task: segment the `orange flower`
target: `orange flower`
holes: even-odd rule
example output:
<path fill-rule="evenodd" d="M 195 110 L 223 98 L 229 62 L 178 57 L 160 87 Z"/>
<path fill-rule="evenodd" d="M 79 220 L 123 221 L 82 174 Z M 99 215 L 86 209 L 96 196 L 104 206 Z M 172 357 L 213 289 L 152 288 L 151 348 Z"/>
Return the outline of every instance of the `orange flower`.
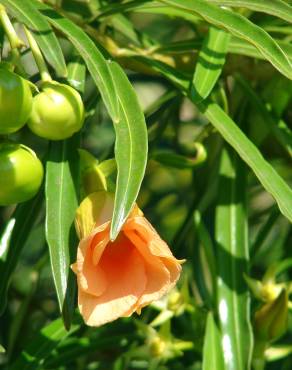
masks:
<path fill-rule="evenodd" d="M 159 236 L 155 230 L 145 218 L 137 206 L 132 211 L 116 240 L 111 242 L 109 237 L 110 229 L 110 221 L 113 209 L 113 195 L 103 191 L 90 194 L 81 204 L 77 212 L 76 221 L 76 228 L 80 238 L 77 254 L 77 262 L 71 267 L 77 276 L 78 290 L 78 301 L 79 309 L 87 325 L 98 326 L 122 317 L 130 316 L 134 312 L 140 312 L 142 308 L 166 293 L 174 286 L 180 276 L 182 261 L 177 260 L 172 254 L 167 245 Z"/>

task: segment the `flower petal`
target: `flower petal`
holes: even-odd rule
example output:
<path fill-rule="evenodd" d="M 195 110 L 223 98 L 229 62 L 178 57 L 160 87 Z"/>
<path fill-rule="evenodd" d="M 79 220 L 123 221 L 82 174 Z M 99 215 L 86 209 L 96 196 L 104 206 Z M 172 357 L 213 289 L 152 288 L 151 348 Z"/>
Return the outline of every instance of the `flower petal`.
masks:
<path fill-rule="evenodd" d="M 147 244 L 151 254 L 160 257 L 169 257 L 175 259 L 168 246 L 160 237 L 157 232 L 145 217 L 134 217 L 129 219 L 123 229 L 124 231 L 131 230 L 139 234 L 140 238 L 144 239 Z"/>
<path fill-rule="evenodd" d="M 136 303 L 141 296 L 146 286 L 146 277 L 143 259 L 133 245 L 123 237 L 113 243 L 109 243 L 102 256 L 99 263 L 100 268 L 104 271 L 108 285 L 104 293 L 98 297 L 91 295 L 79 289 L 79 309 L 87 325 L 94 326 L 98 326 L 114 320 L 122 316 L 134 307 Z"/>
<path fill-rule="evenodd" d="M 83 290 L 87 293 L 92 294 L 96 296 L 100 296 L 105 290 L 107 286 L 106 278 L 103 270 L 98 266 L 94 263 L 94 256 L 98 253 L 100 258 L 109 240 L 108 235 L 107 229 L 109 225 L 105 224 L 95 229 L 94 232 L 87 237 L 81 240 L 78 247 L 77 256 L 77 262 L 72 266 L 74 271 L 77 275 L 78 283 Z"/>
<path fill-rule="evenodd" d="M 123 229 L 125 233 L 143 256 L 146 261 L 147 286 L 143 295 L 138 302 L 137 306 L 144 306 L 154 300 L 156 300 L 169 291 L 175 284 L 179 278 L 181 271 L 180 261 L 173 256 L 168 246 L 160 237 L 156 231 L 148 221 L 143 217 L 134 217 L 129 219 Z M 165 273 L 167 270 L 167 276 Z"/>

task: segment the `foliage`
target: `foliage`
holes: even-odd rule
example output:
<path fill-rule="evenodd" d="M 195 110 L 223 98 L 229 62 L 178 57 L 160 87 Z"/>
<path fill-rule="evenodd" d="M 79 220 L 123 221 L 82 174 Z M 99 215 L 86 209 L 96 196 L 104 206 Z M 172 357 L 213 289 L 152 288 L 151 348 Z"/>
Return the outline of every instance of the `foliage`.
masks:
<path fill-rule="evenodd" d="M 45 180 L 37 195 L 27 202 L 0 208 L 0 368 L 18 370 L 112 369 L 235 370 L 288 369 L 292 367 L 292 332 L 289 296 L 291 291 L 292 199 L 291 183 L 292 127 L 292 2 L 288 0 L 161 0 L 157 1 L 143 0 L 0 0 L 1 25 L 0 29 L 1 63 L 15 66 L 14 72 L 27 79 L 34 94 L 41 88 L 41 82 L 50 79 L 69 85 L 80 93 L 85 107 L 85 122 L 82 130 L 66 140 L 50 141 L 36 136 L 25 126 L 8 138 L 34 149 L 44 166 Z M 76 280 L 69 266 L 75 261 L 78 242 L 74 226 L 75 211 L 87 192 L 100 186 L 116 192 L 110 239 L 115 240 L 136 201 L 178 259 L 187 259 L 179 285 L 166 297 L 143 309 L 141 314 L 119 320 L 98 328 L 89 328 L 83 322 L 77 309 Z M 7 31 L 4 6 L 16 31 Z"/>

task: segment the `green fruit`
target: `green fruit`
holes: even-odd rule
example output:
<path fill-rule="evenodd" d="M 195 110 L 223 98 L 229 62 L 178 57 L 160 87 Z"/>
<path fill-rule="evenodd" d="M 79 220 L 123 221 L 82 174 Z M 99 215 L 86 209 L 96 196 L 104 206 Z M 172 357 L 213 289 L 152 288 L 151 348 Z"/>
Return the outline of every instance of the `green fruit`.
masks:
<path fill-rule="evenodd" d="M 32 93 L 28 81 L 14 73 L 0 66 L 0 135 L 4 135 L 12 133 L 18 130 L 23 126 L 24 126 L 31 112 L 32 106 Z"/>
<path fill-rule="evenodd" d="M 0 205 L 4 206 L 17 203 L 23 202 L 33 197 L 39 189 L 43 178 L 43 167 L 33 150 L 23 145 L 10 142 L 5 142 L 0 144 Z"/>
<path fill-rule="evenodd" d="M 80 130 L 84 122 L 84 108 L 82 100 L 78 92 L 68 85 L 58 83 L 53 81 L 54 82 L 47 82 L 43 85 L 42 92 L 35 96 L 33 100 L 33 106 L 31 115 L 28 122 L 28 125 L 32 132 L 41 137 L 52 140 L 62 140 L 72 136 L 76 132 Z"/>

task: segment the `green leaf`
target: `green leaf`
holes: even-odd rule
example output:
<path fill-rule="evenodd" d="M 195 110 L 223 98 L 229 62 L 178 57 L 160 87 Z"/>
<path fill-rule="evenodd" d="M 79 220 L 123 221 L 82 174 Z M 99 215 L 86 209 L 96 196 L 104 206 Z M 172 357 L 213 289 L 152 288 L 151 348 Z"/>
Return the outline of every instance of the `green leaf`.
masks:
<path fill-rule="evenodd" d="M 115 239 L 129 214 L 136 200 L 144 175 L 147 162 L 148 141 L 147 140 L 147 130 L 145 120 L 135 92 L 123 71 L 117 63 L 109 63 L 111 73 L 115 84 L 116 92 L 119 101 L 120 113 L 119 121 L 114 124 L 116 133 L 115 154 L 118 172 L 113 217 L 111 225 L 111 240 Z"/>
<path fill-rule="evenodd" d="M 216 259 L 214 253 L 214 248 L 212 240 L 208 230 L 203 222 L 200 210 L 197 209 L 194 213 L 193 217 L 195 229 L 196 234 L 199 241 L 198 254 L 201 261 L 199 269 L 201 270 L 201 274 L 207 277 L 203 279 L 205 284 L 209 282 L 209 285 L 211 285 L 210 290 L 212 294 L 213 300 L 212 305 L 214 302 L 216 287 Z M 209 271 L 207 276 L 206 271 Z M 214 308 L 214 306 L 211 307 Z"/>
<path fill-rule="evenodd" d="M 206 0 L 209 2 L 221 6 L 242 7 L 256 11 L 263 12 L 283 19 L 292 24 L 292 7 L 287 3 L 283 1 L 279 0 L 222 0 Z"/>
<path fill-rule="evenodd" d="M 202 370 L 224 370 L 224 365 L 221 346 L 220 341 L 220 333 L 217 326 L 213 316 L 212 312 L 209 312 L 208 314 L 205 334 L 204 338 L 203 355 L 203 361 Z"/>
<path fill-rule="evenodd" d="M 74 228 L 74 223 L 75 213 L 78 206 L 78 196 L 76 190 L 79 177 L 79 157 L 77 151 L 79 144 L 79 135 L 75 134 L 72 138 L 62 141 L 51 142 L 49 154 L 46 167 L 46 236 L 49 248 L 52 272 L 60 309 L 66 328 L 69 328 L 74 308 L 74 303 L 76 286 L 74 275 L 69 266 L 74 262 L 78 242 Z"/>
<path fill-rule="evenodd" d="M 133 12 L 155 14 L 164 14 L 170 16 L 184 17 L 186 19 L 190 21 L 197 21 L 201 18 L 191 13 L 188 14 L 180 9 L 174 8 L 160 3 L 156 1 L 147 1 L 139 0 L 137 1 L 132 1 L 122 4 L 116 5 L 112 5 L 103 10 L 103 11 L 99 18 L 103 18 L 118 13 L 133 11 Z"/>
<path fill-rule="evenodd" d="M 259 59 L 265 59 L 263 55 L 261 54 L 257 48 L 256 48 L 251 44 L 244 40 L 234 36 L 232 36 L 231 40 L 230 40 L 228 52 L 231 53 L 248 56 Z M 292 45 L 286 42 L 280 40 L 276 40 L 281 49 L 282 49 L 287 56 L 291 64 L 292 60 Z"/>
<path fill-rule="evenodd" d="M 233 54 L 243 55 L 258 59 L 265 59 L 258 49 L 251 44 L 244 40 L 234 36 L 231 36 L 228 47 L 228 53 Z M 179 41 L 168 44 L 158 47 L 156 51 L 159 53 L 172 53 L 174 54 L 178 52 L 189 52 L 187 53 L 193 52 L 197 50 L 201 47 L 202 39 L 196 38 L 183 41 Z M 280 40 L 276 40 L 278 44 L 287 56 L 291 63 L 292 61 L 292 45 L 286 42 Z"/>
<path fill-rule="evenodd" d="M 216 208 L 215 223 L 215 233 L 217 253 L 217 288 L 218 310 L 219 322 L 222 336 L 221 343 L 225 366 L 225 370 L 243 370 L 250 369 L 252 350 L 252 330 L 250 320 L 250 301 L 246 285 L 244 279 L 244 273 L 247 273 L 249 255 L 248 254 L 248 244 L 246 202 L 245 169 L 243 163 L 231 147 L 225 147 L 222 152 L 219 174 L 219 190 L 218 203 Z"/>
<path fill-rule="evenodd" d="M 57 72 L 60 76 L 65 77 L 67 73 L 66 65 L 60 45 L 52 29 L 47 21 L 38 11 L 33 5 L 31 1 L 27 0 L 0 0 L 1 3 L 21 22 L 22 22 L 29 28 L 33 31 L 36 40 L 42 51 L 42 52 L 46 59 Z"/>
<path fill-rule="evenodd" d="M 214 27 L 210 26 L 208 33 L 205 38 L 201 49 L 198 56 L 198 60 L 195 69 L 191 91 L 193 101 L 199 101 L 208 97 L 216 83 L 222 71 L 225 61 L 226 54 L 230 37 L 230 34 Z"/>
<path fill-rule="evenodd" d="M 258 149 L 246 136 L 229 116 L 215 103 L 208 102 L 207 104 L 201 105 L 199 107 L 201 111 L 217 129 L 224 138 L 237 152 L 253 171 L 263 186 L 274 198 L 278 204 L 280 210 L 285 217 L 292 221 L 292 190 L 279 174 L 275 170 L 263 157 L 261 153 Z"/>
<path fill-rule="evenodd" d="M 279 174 L 275 170 L 263 157 L 261 153 L 258 149 L 240 129 L 232 119 L 222 110 L 220 106 L 208 100 L 197 105 L 199 109 L 214 126 L 223 137 L 236 151 L 239 155 L 253 171 L 263 186 L 274 198 L 278 204 L 280 210 L 285 217 L 292 221 L 292 190 Z M 148 58 L 139 57 L 139 60 L 153 67 L 180 88 L 187 94 L 189 90 L 186 76 L 180 74 L 174 69 L 160 62 L 154 61 Z M 188 98 L 192 99 L 190 94 Z"/>
<path fill-rule="evenodd" d="M 57 346 L 57 345 L 67 337 L 79 329 L 80 325 L 77 321 L 75 324 L 74 322 L 69 332 L 64 328 L 63 323 L 61 319 L 57 319 L 45 327 L 29 341 L 27 345 L 23 350 L 20 355 L 12 365 L 9 370 L 37 370 L 41 368 L 41 365 L 45 359 L 49 357 L 52 352 Z"/>
<path fill-rule="evenodd" d="M 69 62 L 68 67 L 68 77 L 67 79 L 70 85 L 76 89 L 80 94 L 83 94 L 85 89 L 86 69 L 86 67 L 81 57 L 77 56 L 76 56 Z"/>
<path fill-rule="evenodd" d="M 0 273 L 1 278 L 0 281 L 0 314 L 3 312 L 6 306 L 7 298 L 7 292 L 11 276 L 15 269 L 22 250 L 34 224 L 37 216 L 41 208 L 42 203 L 41 201 L 43 193 L 40 191 L 36 197 L 29 201 L 22 204 L 18 205 L 7 226 L 4 233 L 1 237 L 1 244 Z"/>
<path fill-rule="evenodd" d="M 220 8 L 213 5 L 204 0 L 196 0 L 195 2 L 191 0 L 159 0 L 162 2 L 173 6 L 183 10 L 187 13 L 194 13 L 199 15 L 207 21 L 216 26 L 225 29 L 234 35 L 247 41 L 255 46 L 268 61 L 284 75 L 288 78 L 292 80 L 292 70 L 291 65 L 287 57 L 273 38 L 261 28 L 239 14 L 232 12 L 232 11 Z"/>
<path fill-rule="evenodd" d="M 46 5 L 35 0 L 30 0 L 39 10 L 42 14 L 46 16 L 49 22 L 66 36 L 70 40 L 84 60 L 91 75 L 101 95 L 111 117 L 115 123 L 118 119 L 118 102 L 112 78 L 106 61 L 102 54 L 98 49 L 96 45 L 87 35 L 84 31 L 67 18 L 66 19 Z"/>

